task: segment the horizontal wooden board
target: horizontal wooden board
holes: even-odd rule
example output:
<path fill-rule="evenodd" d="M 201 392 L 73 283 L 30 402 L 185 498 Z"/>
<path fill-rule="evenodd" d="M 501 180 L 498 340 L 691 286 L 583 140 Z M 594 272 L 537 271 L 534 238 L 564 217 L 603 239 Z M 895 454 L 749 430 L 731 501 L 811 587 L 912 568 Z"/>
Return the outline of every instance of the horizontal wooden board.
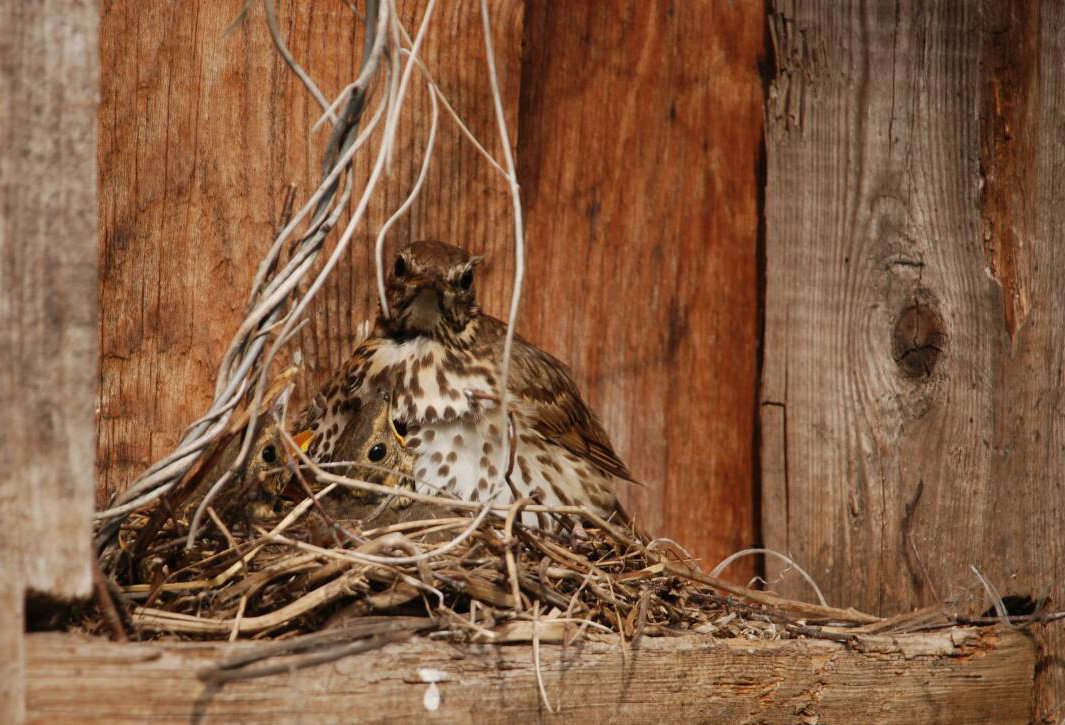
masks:
<path fill-rule="evenodd" d="M 644 639 L 636 650 L 600 642 L 577 646 L 541 645 L 543 685 L 556 715 L 548 714 L 539 696 L 531 646 L 459 646 L 419 639 L 294 673 L 214 687 L 204 685 L 194 673 L 246 645 L 188 644 L 118 644 L 49 633 L 27 637 L 27 709 L 29 722 L 171 722 L 226 723 L 256 721 L 375 722 L 478 722 L 507 724 L 530 721 L 643 723 L 667 720 L 679 722 L 836 723 L 1027 723 L 1033 687 L 1034 648 L 1024 632 L 983 630 L 947 631 L 922 635 L 868 637 L 855 647 L 821 640 L 762 642 L 693 636 L 671 639 Z M 426 709 L 428 686 L 419 673 L 426 668 L 441 672 L 439 709 Z"/>

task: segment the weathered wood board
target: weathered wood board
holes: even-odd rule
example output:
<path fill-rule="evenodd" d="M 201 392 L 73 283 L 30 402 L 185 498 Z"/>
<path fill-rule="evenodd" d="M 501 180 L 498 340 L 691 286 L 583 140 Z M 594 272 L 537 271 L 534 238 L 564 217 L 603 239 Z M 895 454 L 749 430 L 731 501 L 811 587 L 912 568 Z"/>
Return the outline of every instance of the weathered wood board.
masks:
<path fill-rule="evenodd" d="M 830 601 L 886 615 L 946 599 L 979 611 L 991 605 L 970 566 L 976 566 L 1001 593 L 1050 597 L 1054 609 L 1065 603 L 1065 500 L 1062 496 L 1065 449 L 1062 396 L 1065 362 L 1065 241 L 1059 213 L 1065 203 L 1065 66 L 1065 8 L 1059 3 L 854 2 L 773 2 L 769 19 L 775 57 L 767 116 L 766 360 L 761 390 L 763 522 L 767 546 L 791 553 L 817 579 Z M 1059 705 L 1065 692 L 1065 637 L 1060 626 L 1048 629 L 1051 652 L 1040 667 L 1039 718 Z M 768 576 L 778 590 L 796 596 L 805 587 L 796 576 L 775 582 L 780 567 L 770 562 Z"/>
<path fill-rule="evenodd" d="M 693 636 L 671 639 L 644 639 L 636 651 L 611 644 L 541 645 L 541 670 L 553 716 L 540 700 L 531 645 L 462 647 L 420 639 L 289 674 L 217 686 L 205 686 L 194 674 L 234 648 L 209 644 L 140 644 L 123 646 L 60 635 L 34 635 L 28 638 L 28 722 L 233 722 L 476 722 L 505 724 L 530 721 L 644 723 L 650 722 L 867 723 L 958 723 L 1007 725 L 1028 723 L 1035 649 L 1024 633 L 958 630 L 931 634 L 869 638 L 856 649 L 823 640 L 763 642 Z M 425 669 L 443 672 L 438 709 L 426 708 L 428 686 L 419 673 Z"/>
<path fill-rule="evenodd" d="M 757 67 L 765 44 L 762 3 L 662 3 L 648 2 L 570 3 L 530 0 L 526 5 L 518 155 L 519 173 L 528 224 L 528 284 L 521 329 L 572 366 L 623 458 L 646 488 L 626 487 L 620 492 L 646 530 L 676 539 L 709 566 L 756 541 L 754 452 L 759 318 L 757 264 L 762 133 L 762 85 Z M 756 571 L 754 560 L 745 559 L 726 574 L 743 582 Z"/>
<path fill-rule="evenodd" d="M 87 595 L 91 585 L 89 519 L 92 508 L 94 443 L 93 394 L 98 353 L 95 124 L 100 70 L 97 53 L 98 7 L 93 3 L 52 1 L 0 4 L 0 409 L 5 419 L 0 438 L 0 695 L 0 722 L 17 722 L 22 713 L 24 597 L 28 589 L 64 597 Z"/>

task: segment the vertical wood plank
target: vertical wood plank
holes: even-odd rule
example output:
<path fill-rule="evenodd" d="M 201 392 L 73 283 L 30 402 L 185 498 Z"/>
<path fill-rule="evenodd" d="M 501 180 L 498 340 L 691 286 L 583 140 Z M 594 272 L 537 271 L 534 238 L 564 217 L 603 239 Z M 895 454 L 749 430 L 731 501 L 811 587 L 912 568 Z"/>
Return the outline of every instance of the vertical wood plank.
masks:
<path fill-rule="evenodd" d="M 1056 608 L 1065 600 L 1062 483 L 1065 466 L 1065 428 L 1061 426 L 1065 311 L 1061 223 L 1065 89 L 1061 64 L 1065 15 L 1056 3 L 776 2 L 769 13 L 776 57 L 768 109 L 766 342 L 761 421 L 776 434 L 762 438 L 766 545 L 789 550 L 817 579 L 832 603 L 886 614 L 944 600 L 973 611 L 991 606 L 969 566 L 976 566 L 1002 593 L 1050 597 Z M 1060 628 L 1047 630 L 1051 650 L 1038 670 L 1042 692 L 1035 716 L 1041 717 L 1057 706 L 1065 689 Z M 775 586 L 786 594 L 803 594 L 802 582 L 791 576 Z M 771 581 L 781 568 L 767 562 Z"/>
<path fill-rule="evenodd" d="M 991 498 L 979 552 L 982 569 L 1003 593 L 1050 598 L 1050 606 L 1059 610 L 1065 602 L 1065 426 L 1065 230 L 1061 220 L 1065 190 L 1065 5 L 1035 0 L 1002 5 L 984 2 L 983 96 L 981 104 L 984 243 L 988 267 L 998 285 L 1000 312 L 992 329 L 1000 348 L 991 370 L 994 392 L 987 437 L 992 451 L 987 485 Z M 1060 626 L 1045 628 L 1045 648 L 1036 669 L 1037 689 L 1033 719 L 1060 720 L 1065 706 L 1065 631 Z"/>
<path fill-rule="evenodd" d="M 306 140 L 321 111 L 274 50 L 257 3 L 244 25 L 224 34 L 244 2 L 153 2 L 104 4 L 101 33 L 104 85 L 100 119 L 102 362 L 99 387 L 98 501 L 124 488 L 142 469 L 173 446 L 185 425 L 207 408 L 219 359 L 238 324 L 256 264 L 270 242 L 288 182 L 298 183 L 301 200 L 314 190 L 327 131 Z M 506 186 L 443 112 L 429 178 L 408 216 L 391 231 L 390 246 L 425 237 L 452 241 L 493 259 L 480 293 L 491 312 L 501 313 L 512 268 L 508 257 L 509 199 Z M 428 133 L 430 102 L 423 79 L 415 72 L 399 129 L 400 143 L 390 174 L 371 203 L 364 229 L 312 305 L 310 326 L 299 341 L 308 368 L 302 390 L 313 389 L 351 352 L 356 326 L 375 312 L 371 245 L 380 226 L 407 195 L 419 170 Z M 487 77 L 479 7 L 474 3 L 439 3 L 423 48 L 422 57 L 454 107 L 489 150 L 501 158 Z M 344 0 L 318 3 L 277 2 L 278 21 L 292 53 L 330 99 L 358 74 L 363 28 Z M 523 4 L 515 0 L 493 0 L 490 4 L 505 109 L 512 130 L 516 128 Z M 401 19 L 413 37 L 423 16 L 424 0 L 398 2 Z M 360 190 L 372 165 L 373 140 L 369 152 L 359 158 L 355 189 Z"/>
<path fill-rule="evenodd" d="M 95 3 L 51 0 L 37 3 L 5 3 L 0 10 L 0 200 L 0 405 L 5 422 L 0 444 L 0 608 L 0 722 L 19 722 L 23 717 L 23 659 L 24 595 L 28 589 L 66 598 L 88 595 L 91 586 L 89 523 L 92 503 L 94 429 L 92 412 L 97 348 L 95 116 L 100 82 L 97 50 L 98 10 Z"/>
<path fill-rule="evenodd" d="M 567 363 L 635 476 L 648 486 L 621 491 L 642 525 L 655 534 L 674 537 L 709 565 L 755 541 L 753 450 L 757 382 L 758 300 L 757 266 L 759 165 L 762 124 L 762 89 L 757 66 L 764 47 L 762 3 L 556 3 L 531 0 L 526 5 L 518 164 L 527 219 L 528 271 L 521 332 Z M 746 559 L 727 574 L 742 579 L 755 571 L 754 562 Z"/>

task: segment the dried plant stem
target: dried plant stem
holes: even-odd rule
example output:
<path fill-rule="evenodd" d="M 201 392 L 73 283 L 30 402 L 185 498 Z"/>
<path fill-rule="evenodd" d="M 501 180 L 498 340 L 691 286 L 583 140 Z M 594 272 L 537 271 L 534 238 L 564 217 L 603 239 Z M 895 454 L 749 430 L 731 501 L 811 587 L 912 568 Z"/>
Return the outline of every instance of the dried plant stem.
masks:
<path fill-rule="evenodd" d="M 278 27 L 273 0 L 263 0 L 268 27 L 275 45 L 288 65 L 296 74 L 312 96 L 330 116 L 330 120 L 335 123 L 337 118 L 331 113 L 329 104 L 309 75 L 297 62 L 288 49 Z"/>
<path fill-rule="evenodd" d="M 515 521 L 521 510 L 524 506 L 535 502 L 530 498 L 525 497 L 515 501 L 510 507 L 505 521 L 504 532 L 505 561 L 511 586 L 512 600 L 512 607 L 519 613 L 522 609 L 522 602 L 520 591 L 519 580 L 514 553 L 514 546 L 515 542 L 513 532 Z"/>
<path fill-rule="evenodd" d="M 543 679 L 540 657 L 539 618 L 539 602 L 535 602 L 533 610 L 533 657 L 540 696 L 550 715 L 555 713 L 548 698 Z"/>
<path fill-rule="evenodd" d="M 437 98 L 431 86 L 428 92 L 432 103 L 432 114 L 429 134 L 420 171 L 412 190 L 401 206 L 393 213 L 381 228 L 375 242 L 375 250 L 383 250 L 384 240 L 389 230 L 409 209 L 417 197 L 427 176 L 434 149 L 438 125 L 439 112 Z M 384 280 L 382 267 L 379 261 L 376 267 L 376 271 L 383 316 L 388 317 L 387 300 L 383 293 L 384 287 Z M 412 54 L 410 63 L 417 57 Z"/>
<path fill-rule="evenodd" d="M 782 560 L 797 571 L 800 575 L 813 589 L 822 607 L 828 607 L 827 602 L 815 580 L 800 566 L 791 558 L 774 550 L 765 548 L 751 548 L 734 553 L 719 563 L 711 572 L 711 577 L 718 577 L 724 569 L 737 559 L 747 556 L 760 554 L 774 556 Z"/>
<path fill-rule="evenodd" d="M 504 114 L 491 35 L 490 20 L 487 0 L 481 0 L 480 4 L 490 83 L 498 128 L 507 172 L 506 176 L 511 194 L 513 213 L 515 253 L 515 271 L 504 345 L 500 379 L 500 426 L 505 429 L 509 415 L 508 396 L 508 385 L 512 348 L 524 277 L 524 261 L 525 251 L 522 209 L 516 171 Z M 499 469 L 504 471 L 510 456 L 510 441 L 506 439 L 501 447 Z"/>
<path fill-rule="evenodd" d="M 381 162 L 391 154 L 391 143 L 387 140 L 390 135 L 394 138 L 396 128 L 398 124 L 400 107 L 415 64 L 415 60 L 424 38 L 436 4 L 436 0 L 428 0 L 421 23 L 410 52 L 410 56 L 403 70 L 402 78 L 395 92 L 397 101 L 390 109 L 390 114 L 386 121 L 385 135 L 386 139 L 382 144 Z M 389 313 L 385 291 L 383 267 L 383 235 L 378 237 L 375 247 L 375 260 L 379 302 L 383 316 L 388 317 Z M 398 51 L 397 49 L 394 63 L 398 64 Z"/>

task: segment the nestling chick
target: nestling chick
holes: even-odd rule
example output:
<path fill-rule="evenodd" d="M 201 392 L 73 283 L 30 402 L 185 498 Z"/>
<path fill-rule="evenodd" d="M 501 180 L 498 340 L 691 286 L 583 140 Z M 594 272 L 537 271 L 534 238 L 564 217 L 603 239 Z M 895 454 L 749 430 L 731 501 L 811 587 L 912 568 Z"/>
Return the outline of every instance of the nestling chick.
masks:
<path fill-rule="evenodd" d="M 348 466 L 334 470 L 339 475 L 402 490 L 413 490 L 413 457 L 404 446 L 405 442 L 393 422 L 389 400 L 380 396 L 370 396 L 340 434 L 335 450 L 335 461 L 352 463 Z M 336 518 L 364 518 L 372 513 L 382 501 L 383 495 L 356 489 L 345 488 L 331 496 Z M 390 508 L 403 509 L 410 505 L 411 499 L 398 496 L 389 503 Z"/>

